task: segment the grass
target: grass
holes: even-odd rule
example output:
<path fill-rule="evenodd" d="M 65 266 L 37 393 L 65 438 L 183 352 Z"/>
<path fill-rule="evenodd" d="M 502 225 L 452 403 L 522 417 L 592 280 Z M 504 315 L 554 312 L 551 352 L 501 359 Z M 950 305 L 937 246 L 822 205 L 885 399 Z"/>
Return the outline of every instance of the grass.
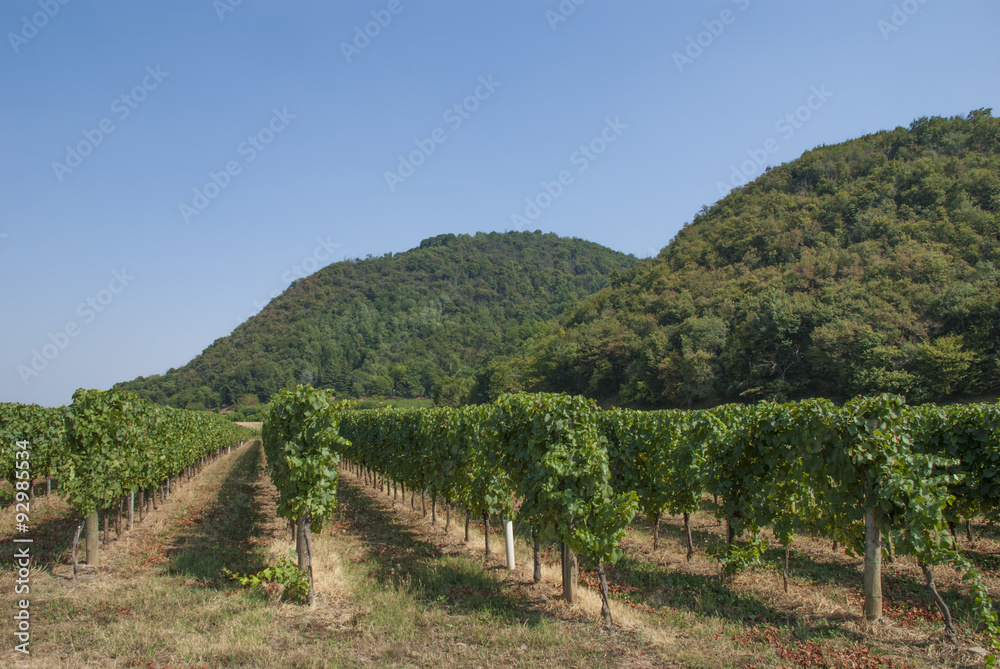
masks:
<path fill-rule="evenodd" d="M 463 542 L 464 516 L 456 509 L 447 533 L 441 508 L 435 525 L 405 500 L 396 500 L 343 470 L 337 516 L 313 539 L 317 602 L 309 608 L 239 586 L 222 575 L 222 568 L 251 573 L 273 563 L 293 547 L 285 521 L 276 517 L 276 492 L 265 472 L 258 440 L 208 465 L 197 478 L 178 487 L 171 499 L 103 551 L 103 565 L 72 580 L 67 551 L 75 523 L 72 511 L 56 497 L 32 501 L 31 526 L 37 558 L 32 575 L 32 658 L 20 658 L 9 641 L 0 650 L 0 665 L 37 667 L 446 667 L 943 667 L 981 666 L 977 656 L 945 645 L 939 617 L 926 594 L 917 564 L 903 558 L 884 568 L 886 623 L 870 625 L 860 617 L 860 560 L 832 550 L 826 540 L 798 536 L 793 544 L 789 593 L 782 588 L 783 549 L 771 547 L 762 564 L 723 581 L 704 548 L 721 543 L 723 529 L 704 511 L 693 518 L 697 554 L 686 561 L 680 519 L 665 518 L 661 526 L 661 548 L 653 552 L 650 523 L 637 517 L 623 545 L 625 557 L 608 570 L 616 628 L 602 627 L 594 571 L 581 564 L 581 601 L 572 607 L 562 600 L 557 550 L 545 546 L 542 583 L 533 584 L 528 528 L 517 526 L 516 570 L 505 568 L 501 528 L 493 528 L 494 556 L 485 559 L 481 523 L 473 522 L 469 543 Z M 966 644 L 977 644 L 966 585 L 947 568 L 935 568 L 935 576 Z M 993 592 L 999 584 L 1000 529 L 976 526 L 977 541 L 964 552 L 981 565 Z M 0 511 L 0 606 L 13 610 L 13 510 Z M 12 620 L 4 613 L 0 636 L 12 640 Z"/>

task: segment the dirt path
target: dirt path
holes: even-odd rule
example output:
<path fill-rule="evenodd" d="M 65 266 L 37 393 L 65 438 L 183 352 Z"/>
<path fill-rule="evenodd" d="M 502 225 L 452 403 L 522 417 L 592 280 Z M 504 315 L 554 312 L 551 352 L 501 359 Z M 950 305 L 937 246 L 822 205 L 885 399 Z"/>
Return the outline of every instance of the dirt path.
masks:
<path fill-rule="evenodd" d="M 87 570 L 72 581 L 72 566 L 64 561 L 31 570 L 32 654 L 27 666 L 101 667 L 124 666 L 198 666 L 199 658 L 222 657 L 239 667 L 243 635 L 272 627 L 265 601 L 237 593 L 221 577 L 221 565 L 245 571 L 260 569 L 269 555 L 266 547 L 282 526 L 274 518 L 274 492 L 268 479 L 260 477 L 261 459 L 259 442 L 254 442 L 212 461 L 192 480 L 175 487 L 170 498 L 102 551 L 100 568 Z M 0 582 L 4 608 L 13 610 L 13 574 L 5 563 Z M 7 643 L 0 651 L 0 665 L 24 659 Z M 3 639 L 13 638 L 11 625 L 6 614 L 2 626 Z M 245 655 L 245 666 L 253 666 L 251 654 Z M 211 662 L 203 666 L 221 666 L 226 663 Z M 0 524 L 0 536 L 8 529 Z"/>
<path fill-rule="evenodd" d="M 73 513 L 60 499 L 35 500 L 32 507 L 41 555 L 54 556 L 31 571 L 32 657 L 24 660 L 9 641 L 0 649 L 0 666 L 177 668 L 184 667 L 537 667 L 788 667 L 973 666 L 975 661 L 935 643 L 934 621 L 916 620 L 923 628 L 891 622 L 876 631 L 863 628 L 842 593 L 854 577 L 852 559 L 827 557 L 828 548 L 811 539 L 798 544 L 791 593 L 780 593 L 780 575 L 771 568 L 751 569 L 724 585 L 703 549 L 719 537 L 715 521 L 702 513 L 696 519 L 699 555 L 687 564 L 672 520 L 664 523 L 660 551 L 652 552 L 647 524 L 639 518 L 626 538 L 624 559 L 610 570 L 616 629 L 606 630 L 600 622 L 600 601 L 594 587 L 583 587 L 580 605 L 568 606 L 561 598 L 559 565 L 554 550 L 544 554 L 543 582 L 533 584 L 530 547 L 524 540 L 517 542 L 515 571 L 505 569 L 502 534 L 494 527 L 492 557 L 486 560 L 480 522 L 472 523 L 469 542 L 464 541 L 464 514 L 452 511 L 450 531 L 445 531 L 446 510 L 439 507 L 437 523 L 410 502 L 375 489 L 342 467 L 338 513 L 314 539 L 317 603 L 312 607 L 290 604 L 232 583 L 221 570 L 254 572 L 284 556 L 294 547 L 284 521 L 276 517 L 276 492 L 266 472 L 259 440 L 210 463 L 195 479 L 178 487 L 167 502 L 103 551 L 103 566 L 72 581 L 68 555 Z M 0 607 L 14 611 L 14 574 L 9 558 L 0 565 Z M 0 545 L 13 551 L 13 513 L 0 512 Z M 12 616 L 3 614 L 0 637 L 13 640 Z M 904 658 L 890 662 L 877 656 L 886 651 Z M 593 583 L 592 574 L 581 570 L 583 584 Z"/>

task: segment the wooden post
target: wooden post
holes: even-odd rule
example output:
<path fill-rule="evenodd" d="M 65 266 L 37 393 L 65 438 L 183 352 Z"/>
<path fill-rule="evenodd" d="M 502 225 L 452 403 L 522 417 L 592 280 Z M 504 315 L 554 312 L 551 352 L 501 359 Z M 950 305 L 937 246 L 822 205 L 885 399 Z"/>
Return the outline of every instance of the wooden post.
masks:
<path fill-rule="evenodd" d="M 514 542 L 513 531 L 513 525 L 511 520 L 507 520 L 505 523 L 505 541 L 507 564 L 509 570 L 515 570 Z"/>
<path fill-rule="evenodd" d="M 571 604 L 576 604 L 578 600 L 577 587 L 578 568 L 577 559 L 575 555 L 565 543 L 562 543 L 562 566 L 563 588 L 563 596 L 566 601 Z"/>
<path fill-rule="evenodd" d="M 307 511 L 304 514 L 304 521 L 301 528 L 300 535 L 305 536 L 304 545 L 304 551 L 306 558 L 306 565 L 303 570 L 307 572 L 309 583 L 309 588 L 307 596 L 307 604 L 312 605 L 315 600 L 314 580 L 313 575 L 312 563 L 311 526 L 311 512 Z"/>
<path fill-rule="evenodd" d="M 296 544 L 296 550 L 298 558 L 298 566 L 300 570 L 307 571 L 309 567 L 307 540 L 306 535 L 306 514 L 302 512 L 297 521 Z"/>
<path fill-rule="evenodd" d="M 686 559 L 689 563 L 694 553 L 692 532 L 691 529 L 690 516 L 689 512 L 684 512 L 683 515 L 685 531 L 687 543 L 687 550 Z"/>
<path fill-rule="evenodd" d="M 483 519 L 485 543 L 485 557 L 488 558 L 491 556 L 490 531 L 489 530 L 489 516 L 488 512 L 484 511 L 482 515 Z"/>
<path fill-rule="evenodd" d="M 533 582 L 537 583 L 541 582 L 542 578 L 540 552 L 540 544 L 538 536 L 538 532 L 536 528 L 532 528 L 533 558 Z"/>
<path fill-rule="evenodd" d="M 129 531 L 133 530 L 134 524 L 135 498 L 135 490 L 130 492 L 128 512 L 127 530 Z"/>
<path fill-rule="evenodd" d="M 876 507 L 870 507 L 865 514 L 865 554 L 864 575 L 865 619 L 871 621 L 878 620 L 882 614 L 881 561 L 881 540 L 880 531 L 877 524 L 878 517 Z"/>
<path fill-rule="evenodd" d="M 78 519 L 71 550 L 73 569 L 73 578 L 75 581 L 78 570 L 78 546 L 82 528 L 85 522 L 84 518 L 80 517 Z"/>
<path fill-rule="evenodd" d="M 98 514 L 95 512 L 86 518 L 86 564 L 93 566 L 99 566 L 99 521 Z"/>

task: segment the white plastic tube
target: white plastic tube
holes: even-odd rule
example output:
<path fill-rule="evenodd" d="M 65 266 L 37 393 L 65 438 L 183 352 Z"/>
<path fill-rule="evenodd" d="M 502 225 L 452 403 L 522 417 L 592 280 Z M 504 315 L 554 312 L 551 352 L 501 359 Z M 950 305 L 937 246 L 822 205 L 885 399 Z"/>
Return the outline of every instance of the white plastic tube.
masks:
<path fill-rule="evenodd" d="M 514 570 L 515 566 L 513 528 L 512 520 L 507 520 L 505 523 L 505 544 L 508 569 Z"/>

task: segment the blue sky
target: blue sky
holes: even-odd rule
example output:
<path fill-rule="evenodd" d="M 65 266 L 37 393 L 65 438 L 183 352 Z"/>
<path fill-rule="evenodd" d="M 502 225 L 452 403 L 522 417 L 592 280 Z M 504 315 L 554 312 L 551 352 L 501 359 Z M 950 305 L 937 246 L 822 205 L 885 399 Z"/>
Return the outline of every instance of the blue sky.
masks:
<path fill-rule="evenodd" d="M 703 205 L 712 205 L 729 184 L 795 158 L 804 151 L 933 115 L 949 116 L 1000 105 L 999 5 L 995 1 L 859 0 L 674 2 L 635 0 L 394 0 L 319 2 L 5 0 L 0 7 L 0 379 L 0 401 L 66 404 L 76 387 L 108 388 L 112 383 L 181 366 L 258 310 L 296 277 L 333 261 L 408 250 L 434 234 L 533 229 L 588 239 L 640 257 L 657 253 Z"/>

